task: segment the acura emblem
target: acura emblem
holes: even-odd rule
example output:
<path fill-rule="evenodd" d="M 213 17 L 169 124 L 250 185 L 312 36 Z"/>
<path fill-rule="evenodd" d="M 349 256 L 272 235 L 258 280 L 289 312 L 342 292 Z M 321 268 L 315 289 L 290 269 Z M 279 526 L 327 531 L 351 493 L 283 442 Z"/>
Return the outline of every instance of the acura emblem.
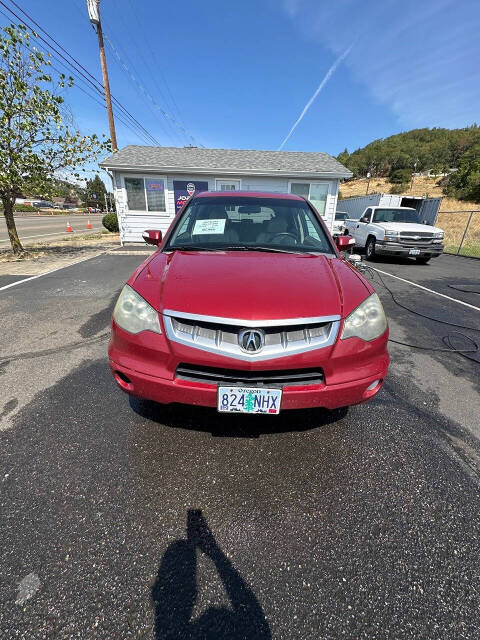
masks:
<path fill-rule="evenodd" d="M 264 345 L 265 338 L 265 334 L 262 330 L 254 329 L 244 329 L 239 332 L 238 338 L 239 346 L 246 352 L 252 353 L 260 351 Z"/>

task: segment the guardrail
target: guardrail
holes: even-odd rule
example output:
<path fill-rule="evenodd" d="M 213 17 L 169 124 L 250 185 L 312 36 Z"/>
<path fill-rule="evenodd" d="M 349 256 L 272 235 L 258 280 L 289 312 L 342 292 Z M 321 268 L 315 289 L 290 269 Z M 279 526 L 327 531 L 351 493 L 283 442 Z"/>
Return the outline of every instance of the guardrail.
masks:
<path fill-rule="evenodd" d="M 480 258 L 480 210 L 467 210 L 465 211 L 448 211 L 439 213 L 435 224 L 445 231 L 444 252 L 457 255 L 461 255 Z"/>

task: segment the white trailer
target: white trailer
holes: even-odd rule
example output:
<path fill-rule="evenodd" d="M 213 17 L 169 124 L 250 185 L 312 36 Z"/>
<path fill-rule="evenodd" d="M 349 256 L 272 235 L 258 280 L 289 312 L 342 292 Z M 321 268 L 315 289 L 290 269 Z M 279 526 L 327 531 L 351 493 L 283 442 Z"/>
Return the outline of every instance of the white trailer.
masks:
<path fill-rule="evenodd" d="M 406 207 L 415 209 L 418 214 L 420 222 L 425 222 L 434 227 L 441 204 L 442 198 L 426 198 L 425 197 L 379 193 L 368 195 L 349 198 L 338 201 L 337 208 L 337 212 L 347 212 L 350 219 L 359 219 L 368 207 Z"/>

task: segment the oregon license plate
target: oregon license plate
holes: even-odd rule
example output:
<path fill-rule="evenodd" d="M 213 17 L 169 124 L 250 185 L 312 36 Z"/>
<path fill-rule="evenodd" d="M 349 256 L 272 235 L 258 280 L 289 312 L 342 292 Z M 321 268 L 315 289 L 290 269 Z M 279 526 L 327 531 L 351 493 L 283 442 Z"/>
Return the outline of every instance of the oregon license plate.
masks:
<path fill-rule="evenodd" d="M 412 255 L 420 255 L 420 250 L 418 249 L 413 248 L 409 250 L 409 254 Z"/>
<path fill-rule="evenodd" d="M 219 412 L 226 412 L 258 414 L 258 413 L 274 415 L 279 413 L 280 409 L 282 393 L 281 389 L 256 388 L 240 387 L 231 387 L 219 386 L 218 391 L 217 408 Z"/>

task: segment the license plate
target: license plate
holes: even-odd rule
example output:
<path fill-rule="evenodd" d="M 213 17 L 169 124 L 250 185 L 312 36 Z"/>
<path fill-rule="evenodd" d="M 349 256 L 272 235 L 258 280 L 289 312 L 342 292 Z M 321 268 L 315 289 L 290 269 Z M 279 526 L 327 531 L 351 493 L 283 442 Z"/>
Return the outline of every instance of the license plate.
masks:
<path fill-rule="evenodd" d="M 409 254 L 412 255 L 420 255 L 420 251 L 421 250 L 412 248 L 412 249 L 409 250 Z"/>
<path fill-rule="evenodd" d="M 275 415 L 279 413 L 280 409 L 282 393 L 281 389 L 256 388 L 238 387 L 228 387 L 220 386 L 218 389 L 217 408 L 219 412 L 245 413 L 254 414 L 266 414 Z"/>

